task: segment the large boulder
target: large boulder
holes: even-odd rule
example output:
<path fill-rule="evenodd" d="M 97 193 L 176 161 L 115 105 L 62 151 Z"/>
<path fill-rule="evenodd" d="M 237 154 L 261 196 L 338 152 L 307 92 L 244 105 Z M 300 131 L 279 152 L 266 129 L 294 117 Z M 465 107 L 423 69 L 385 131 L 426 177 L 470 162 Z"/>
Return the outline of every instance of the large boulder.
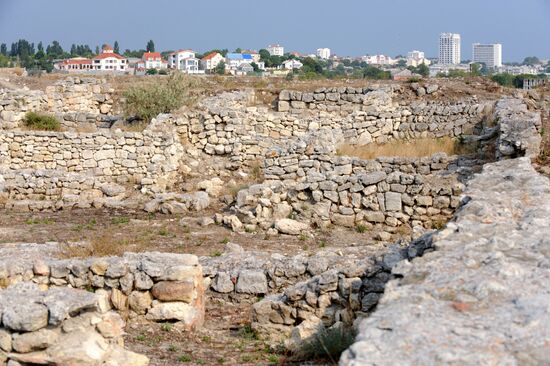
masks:
<path fill-rule="evenodd" d="M 303 232 L 309 230 L 309 225 L 292 219 L 280 219 L 275 222 L 274 226 L 280 233 L 290 235 L 299 235 Z"/>

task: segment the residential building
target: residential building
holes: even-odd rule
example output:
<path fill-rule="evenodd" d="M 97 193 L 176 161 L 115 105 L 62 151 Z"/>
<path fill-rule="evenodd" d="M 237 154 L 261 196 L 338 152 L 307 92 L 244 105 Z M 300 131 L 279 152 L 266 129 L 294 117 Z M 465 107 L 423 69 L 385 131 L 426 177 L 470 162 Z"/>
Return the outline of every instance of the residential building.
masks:
<path fill-rule="evenodd" d="M 200 63 L 203 70 L 210 71 L 214 70 L 219 64 L 225 60 L 225 59 L 220 53 L 216 52 L 213 52 L 209 54 L 202 58 Z"/>
<path fill-rule="evenodd" d="M 226 56 L 226 69 L 233 70 L 235 70 L 244 64 L 250 64 L 255 61 L 254 60 L 252 56 L 253 55 L 248 54 L 234 53 L 228 53 Z"/>
<path fill-rule="evenodd" d="M 151 69 L 164 69 L 168 68 L 168 62 L 164 60 L 163 59 L 160 53 L 161 52 L 145 52 L 142 57 L 142 61 L 139 65 L 138 68 L 142 65 L 145 70 Z"/>
<path fill-rule="evenodd" d="M 325 59 L 329 59 L 331 55 L 331 50 L 328 48 L 319 48 L 316 53 L 318 58 Z"/>
<path fill-rule="evenodd" d="M 422 64 L 429 65 L 431 64 L 431 61 L 425 58 L 425 53 L 421 51 L 415 50 L 407 53 L 407 66 L 411 66 L 416 67 Z"/>
<path fill-rule="evenodd" d="M 362 61 L 366 62 L 367 64 L 384 65 L 391 65 L 396 63 L 397 61 L 392 59 L 391 57 L 384 55 L 374 55 L 372 56 L 368 55 L 362 57 Z"/>
<path fill-rule="evenodd" d="M 301 69 L 303 66 L 302 62 L 298 61 L 300 60 L 292 59 L 286 60 L 288 61 L 283 62 L 283 68 L 291 70 L 296 69 Z"/>
<path fill-rule="evenodd" d="M 439 64 L 448 65 L 453 65 L 460 64 L 461 60 L 461 39 L 460 34 L 450 33 L 441 33 L 439 41 Z"/>
<path fill-rule="evenodd" d="M 114 52 L 113 48 L 108 45 L 104 45 L 102 49 L 102 53 L 95 56 L 92 60 L 92 70 L 103 71 L 119 72 L 123 72 L 127 71 L 128 64 L 126 58 Z"/>
<path fill-rule="evenodd" d="M 429 75 L 430 77 L 434 77 L 438 74 L 443 74 L 447 75 L 448 74 L 450 70 L 457 70 L 467 72 L 471 71 L 470 70 L 470 65 L 468 64 L 455 64 L 457 65 L 449 64 L 443 64 L 437 63 L 439 64 L 433 64 L 429 66 Z"/>
<path fill-rule="evenodd" d="M 62 60 L 54 64 L 54 68 L 57 70 L 71 72 L 79 72 L 88 71 L 92 70 L 92 60 L 87 58 L 79 57 L 63 60 Z"/>
<path fill-rule="evenodd" d="M 193 57 L 184 58 L 180 60 L 178 66 L 178 70 L 188 74 L 204 74 L 204 70 L 200 70 L 200 60 L 197 58 L 193 56 Z"/>
<path fill-rule="evenodd" d="M 488 68 L 492 69 L 502 66 L 502 44 L 487 44 L 473 43 L 473 62 L 478 63 L 484 63 Z"/>
<path fill-rule="evenodd" d="M 168 64 L 170 68 L 175 69 L 179 69 L 179 68 L 181 64 L 181 60 L 190 58 L 194 58 L 196 54 L 193 50 L 185 49 L 187 50 L 179 50 L 170 54 L 168 58 Z"/>
<path fill-rule="evenodd" d="M 243 54 L 248 54 L 252 56 L 253 62 L 257 63 L 257 65 L 260 61 L 261 57 L 259 53 L 257 51 L 253 50 L 247 50 L 240 52 Z"/>
<path fill-rule="evenodd" d="M 275 45 L 269 45 L 266 49 L 269 53 L 270 55 L 275 56 L 284 56 L 284 47 L 278 44 L 273 44 Z"/>

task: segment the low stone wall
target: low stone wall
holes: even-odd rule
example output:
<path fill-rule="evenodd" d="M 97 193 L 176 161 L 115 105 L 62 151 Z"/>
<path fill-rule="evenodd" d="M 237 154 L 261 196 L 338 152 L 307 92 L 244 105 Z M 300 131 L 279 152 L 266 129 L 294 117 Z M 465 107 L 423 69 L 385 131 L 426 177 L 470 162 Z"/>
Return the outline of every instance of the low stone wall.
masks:
<path fill-rule="evenodd" d="M 21 283 L 0 292 L 0 365 L 79 365 L 146 366 L 150 363 L 147 357 L 124 349 L 123 330 L 125 323 L 119 314 L 109 310 L 102 305 L 100 296 L 86 291 L 66 288 L 59 288 L 41 291 L 37 285 L 29 283 Z"/>
<path fill-rule="evenodd" d="M 174 182 L 183 152 L 183 148 L 172 125 L 154 121 L 142 132 L 131 132 L 109 131 L 94 133 L 78 133 L 66 132 L 62 133 L 29 131 L 23 132 L 10 131 L 0 132 L 0 174 L 3 178 L 1 188 L 8 201 L 37 200 L 50 202 L 49 207 L 62 205 L 65 201 L 69 206 L 79 201 L 83 207 L 89 206 L 95 199 L 118 196 L 125 193 L 125 186 L 137 185 L 144 193 L 155 193 L 162 192 Z"/>
<path fill-rule="evenodd" d="M 323 228 L 330 224 L 351 227 L 364 224 L 369 228 L 375 225 L 394 230 L 400 225 L 418 226 L 430 228 L 448 220 L 459 204 L 463 187 L 462 178 L 473 173 L 475 166 L 482 163 L 471 157 L 449 157 L 444 154 L 437 154 L 427 158 L 380 158 L 372 160 L 336 156 L 336 143 L 339 139 L 333 132 L 306 136 L 289 146 L 267 150 L 265 161 L 265 183 L 252 186 L 239 192 L 233 210 L 238 219 L 245 224 L 257 225 L 266 230 L 273 226 L 281 232 L 288 234 L 276 221 L 291 217 Z"/>
<path fill-rule="evenodd" d="M 182 322 L 187 329 L 195 329 L 202 325 L 204 318 L 204 293 L 202 269 L 195 255 L 154 253 L 127 253 L 121 258 L 114 257 L 82 259 L 32 261 L 14 261 L 12 257 L 0 261 L 0 283 L 5 287 L 22 282 L 36 283 L 42 289 L 68 287 L 92 291 L 100 299 L 102 307 L 115 310 L 131 317 L 142 316 L 151 321 L 167 321 L 176 320 Z"/>
<path fill-rule="evenodd" d="M 22 121 L 28 111 L 53 113 L 61 122 L 62 126 L 68 129 L 87 126 L 100 127 L 109 127 L 117 118 L 113 116 L 113 97 L 114 90 L 104 79 L 72 77 L 57 81 L 54 85 L 47 87 L 45 92 L 34 90 L 0 90 L 0 129 L 9 130 L 22 127 Z"/>
<path fill-rule="evenodd" d="M 396 92 L 393 88 L 382 87 L 374 89 L 361 89 L 363 94 L 355 93 L 349 94 L 352 101 L 344 101 L 340 95 L 338 102 L 325 101 L 308 103 L 301 101 L 292 101 L 300 104 L 300 108 L 285 109 L 275 112 L 266 107 L 247 106 L 254 97 L 253 91 L 239 91 L 205 99 L 202 103 L 204 111 L 189 111 L 175 119 L 180 135 L 196 147 L 209 154 L 229 155 L 236 164 L 249 163 L 256 160 L 263 160 L 266 151 L 272 146 L 294 142 L 299 137 L 318 130 L 341 131 L 344 138 L 351 142 L 362 144 L 373 142 L 382 143 L 392 139 L 410 139 L 425 137 L 457 136 L 476 133 L 479 124 L 492 109 L 494 103 L 471 98 L 458 103 L 444 103 L 436 101 L 414 101 L 410 103 L 396 102 L 393 97 Z M 285 98 L 285 93 L 292 95 L 315 95 L 315 93 L 307 93 L 283 91 L 280 97 Z"/>

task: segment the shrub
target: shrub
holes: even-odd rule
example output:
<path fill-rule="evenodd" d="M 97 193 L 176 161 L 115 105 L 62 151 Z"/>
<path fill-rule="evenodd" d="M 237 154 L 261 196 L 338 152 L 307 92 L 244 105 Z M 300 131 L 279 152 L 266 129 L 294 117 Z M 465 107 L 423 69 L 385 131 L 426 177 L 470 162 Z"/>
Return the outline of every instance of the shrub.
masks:
<path fill-rule="evenodd" d="M 61 129 L 60 122 L 53 116 L 46 114 L 34 112 L 28 112 L 25 116 L 24 121 L 25 125 L 29 128 L 35 130 L 58 131 Z"/>
<path fill-rule="evenodd" d="M 325 359 L 330 360 L 333 364 L 337 364 L 340 355 L 354 343 L 356 334 L 355 330 L 353 328 L 345 326 L 336 327 L 325 329 L 312 336 L 310 340 L 304 342 L 299 349 L 294 352 L 291 357 L 291 360 L 296 362 L 303 361 Z"/>
<path fill-rule="evenodd" d="M 149 121 L 160 113 L 169 113 L 180 108 L 185 105 L 191 104 L 194 100 L 191 94 L 191 90 L 196 83 L 189 77 L 179 73 L 175 73 L 166 80 L 155 80 L 156 83 L 149 83 L 131 87 L 124 92 L 124 112 L 127 117 L 136 117 L 142 120 Z"/>

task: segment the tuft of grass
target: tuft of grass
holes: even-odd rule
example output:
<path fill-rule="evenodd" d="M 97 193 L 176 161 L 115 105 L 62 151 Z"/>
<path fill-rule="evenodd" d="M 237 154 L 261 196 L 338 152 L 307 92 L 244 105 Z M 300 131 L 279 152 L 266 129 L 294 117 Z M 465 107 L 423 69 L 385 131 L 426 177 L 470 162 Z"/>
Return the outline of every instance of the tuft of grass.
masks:
<path fill-rule="evenodd" d="M 190 355 L 185 354 L 178 356 L 178 360 L 181 362 L 190 362 L 192 359 Z"/>
<path fill-rule="evenodd" d="M 353 344 L 355 340 L 356 334 L 355 330 L 351 327 L 341 326 L 343 327 L 336 327 L 323 330 L 312 336 L 310 340 L 303 342 L 300 348 L 292 353 L 290 359 L 295 362 L 300 362 L 312 360 L 330 360 L 331 363 L 335 365 L 337 364 L 341 354 Z"/>
<path fill-rule="evenodd" d="M 176 346 L 172 344 L 171 343 L 168 347 L 168 351 L 172 352 L 176 352 L 178 350 L 177 346 Z"/>
<path fill-rule="evenodd" d="M 139 335 L 134 338 L 138 341 L 142 342 L 146 340 L 146 336 L 144 335 Z"/>
<path fill-rule="evenodd" d="M 221 364 L 225 363 L 226 359 L 222 356 L 220 356 L 217 360 L 218 363 Z"/>
<path fill-rule="evenodd" d="M 267 361 L 271 364 L 279 364 L 279 357 L 276 355 L 269 355 L 267 359 Z"/>
<path fill-rule="evenodd" d="M 463 155 L 472 153 L 472 146 L 461 143 L 461 140 L 448 137 L 433 139 L 419 139 L 411 141 L 399 140 L 393 140 L 384 144 L 378 144 L 374 143 L 365 145 L 354 145 L 348 144 L 340 146 L 337 150 L 337 154 L 341 156 L 352 156 L 364 159 L 375 159 L 379 157 L 427 157 L 442 152 L 448 155 Z"/>
<path fill-rule="evenodd" d="M 319 243 L 319 248 L 323 248 L 326 247 L 327 244 L 325 240 L 321 240 Z"/>
<path fill-rule="evenodd" d="M 220 241 L 221 244 L 225 244 L 229 243 L 230 239 L 229 241 L 229 238 L 225 237 Z"/>
<path fill-rule="evenodd" d="M 307 234 L 303 233 L 300 233 L 299 237 L 297 238 L 301 241 L 306 241 L 308 238 Z"/>
<path fill-rule="evenodd" d="M 239 329 L 238 334 L 241 338 L 248 340 L 259 340 L 259 337 L 256 331 L 253 330 L 250 324 L 248 324 Z"/>
<path fill-rule="evenodd" d="M 33 130 L 54 131 L 61 131 L 61 125 L 59 121 L 53 116 L 47 114 L 36 112 L 27 112 L 23 120 L 26 127 Z"/>
<path fill-rule="evenodd" d="M 173 326 L 172 324 L 168 323 L 164 323 L 161 325 L 161 329 L 166 332 L 170 332 L 172 330 Z"/>
<path fill-rule="evenodd" d="M 366 225 L 362 224 L 357 224 L 355 228 L 356 232 L 360 233 L 364 233 L 368 231 L 368 227 Z"/>
<path fill-rule="evenodd" d="M 218 250 L 215 250 L 217 251 L 212 252 L 210 256 L 213 257 L 219 257 L 223 254 Z"/>
<path fill-rule="evenodd" d="M 112 224 L 114 225 L 118 225 L 125 224 L 129 223 L 130 219 L 129 218 L 124 216 L 119 216 L 121 217 L 114 217 L 111 221 Z"/>

